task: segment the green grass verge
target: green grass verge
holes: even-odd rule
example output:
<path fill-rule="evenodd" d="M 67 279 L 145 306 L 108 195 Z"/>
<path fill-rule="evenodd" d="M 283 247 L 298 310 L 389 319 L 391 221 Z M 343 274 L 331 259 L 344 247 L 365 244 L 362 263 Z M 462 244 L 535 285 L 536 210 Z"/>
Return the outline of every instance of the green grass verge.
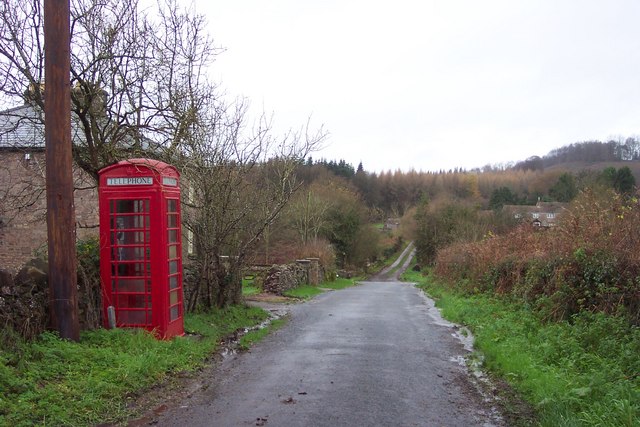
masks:
<path fill-rule="evenodd" d="M 242 289 L 242 295 L 247 296 L 257 294 L 261 292 L 261 289 L 257 287 L 251 286 L 243 286 Z"/>
<path fill-rule="evenodd" d="M 289 297 L 303 299 L 308 299 L 324 292 L 316 286 L 306 285 L 302 285 L 284 292 L 283 295 Z"/>
<path fill-rule="evenodd" d="M 462 295 L 428 277 L 423 277 L 418 273 L 409 271 L 402 276 L 405 280 L 415 282 L 435 299 L 445 318 L 469 326 L 476 338 L 475 346 L 484 355 L 486 368 L 502 377 L 534 407 L 538 417 L 536 424 L 544 426 L 640 426 L 640 329 L 629 325 L 625 319 L 601 314 L 585 313 L 574 317 L 571 322 L 545 323 L 523 305 L 486 295 Z"/>
<path fill-rule="evenodd" d="M 242 295 L 247 296 L 257 294 L 261 292 L 263 291 L 259 288 L 261 287 L 255 285 L 255 278 L 253 277 L 243 277 L 242 280 Z"/>
<path fill-rule="evenodd" d="M 119 422 L 131 415 L 126 397 L 142 391 L 180 371 L 190 371 L 200 366 L 216 347 L 222 337 L 238 329 L 255 325 L 266 319 L 269 315 L 261 309 L 236 306 L 208 314 L 188 315 L 185 319 L 185 328 L 191 336 L 180 337 L 169 341 L 159 341 L 150 334 L 140 330 L 100 330 L 84 332 L 79 343 L 61 340 L 55 334 L 45 333 L 29 344 L 5 331 L 0 331 L 0 426 L 63 425 L 90 425 Z"/>
<path fill-rule="evenodd" d="M 309 299 L 324 292 L 325 289 L 339 290 L 357 285 L 357 281 L 361 278 L 336 278 L 336 280 L 323 282 L 317 286 L 306 285 L 302 285 L 285 292 L 283 295 L 289 297 L 303 299 Z"/>
<path fill-rule="evenodd" d="M 355 278 L 337 278 L 333 281 L 326 281 L 320 284 L 319 287 L 324 288 L 336 290 L 344 289 L 350 287 L 357 285 L 357 282 L 362 279 L 357 277 Z"/>

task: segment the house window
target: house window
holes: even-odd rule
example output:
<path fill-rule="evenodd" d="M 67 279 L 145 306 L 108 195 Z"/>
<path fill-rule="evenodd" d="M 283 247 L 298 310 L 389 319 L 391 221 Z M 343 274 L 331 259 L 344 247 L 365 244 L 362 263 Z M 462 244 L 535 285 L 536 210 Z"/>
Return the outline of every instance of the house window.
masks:
<path fill-rule="evenodd" d="M 532 218 L 537 219 L 539 218 L 539 213 L 532 213 Z"/>
<path fill-rule="evenodd" d="M 522 217 L 522 215 L 518 213 L 517 213 L 513 216 L 517 219 L 523 218 Z"/>
<path fill-rule="evenodd" d="M 547 213 L 547 218 L 550 219 L 554 219 L 555 217 L 555 213 Z"/>

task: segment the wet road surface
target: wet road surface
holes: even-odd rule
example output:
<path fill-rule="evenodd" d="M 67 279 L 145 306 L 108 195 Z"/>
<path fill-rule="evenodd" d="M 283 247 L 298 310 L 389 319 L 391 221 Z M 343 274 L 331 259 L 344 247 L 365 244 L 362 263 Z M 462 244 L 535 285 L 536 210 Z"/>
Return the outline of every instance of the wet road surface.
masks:
<path fill-rule="evenodd" d="M 453 335 L 455 328 L 434 318 L 432 303 L 412 284 L 396 282 L 366 282 L 359 286 L 323 294 L 306 303 L 291 307 L 289 323 L 247 352 L 237 355 L 222 363 L 212 373 L 210 384 L 157 418 L 157 425 L 166 426 L 484 426 L 501 424 L 470 380 L 466 368 L 458 362 L 469 351 Z"/>

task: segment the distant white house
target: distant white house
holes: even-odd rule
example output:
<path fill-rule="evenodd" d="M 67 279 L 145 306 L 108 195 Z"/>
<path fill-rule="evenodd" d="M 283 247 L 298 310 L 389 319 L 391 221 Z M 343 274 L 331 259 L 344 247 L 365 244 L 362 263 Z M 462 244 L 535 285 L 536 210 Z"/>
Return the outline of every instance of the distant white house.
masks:
<path fill-rule="evenodd" d="M 538 201 L 535 206 L 527 205 L 503 205 L 503 211 L 508 213 L 518 220 L 529 223 L 535 227 L 543 227 L 547 228 L 554 227 L 557 223 L 558 218 L 565 212 L 567 204 L 558 202 L 544 202 Z"/>

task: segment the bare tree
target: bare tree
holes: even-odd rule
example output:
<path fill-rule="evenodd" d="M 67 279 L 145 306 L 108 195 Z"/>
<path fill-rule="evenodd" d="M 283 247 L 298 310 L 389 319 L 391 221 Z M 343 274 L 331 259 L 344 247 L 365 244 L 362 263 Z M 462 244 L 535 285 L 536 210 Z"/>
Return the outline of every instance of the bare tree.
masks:
<path fill-rule="evenodd" d="M 239 302 L 241 294 L 240 272 L 249 250 L 276 219 L 299 186 L 295 172 L 301 161 L 321 144 L 326 135 L 322 128 L 310 134 L 308 125 L 298 132 L 291 132 L 277 140 L 271 136 L 270 123 L 263 118 L 252 132 L 243 132 L 247 115 L 246 103 L 241 100 L 229 105 L 216 99 L 213 106 L 198 111 L 207 111 L 208 115 L 201 115 L 191 128 L 191 137 L 182 139 L 180 167 L 183 173 L 183 184 L 186 188 L 183 206 L 183 222 L 193 239 L 194 255 L 194 272 L 192 281 L 187 287 L 187 307 L 190 311 L 200 307 L 223 306 Z"/>
<path fill-rule="evenodd" d="M 141 8 L 137 0 L 71 0 L 71 60 L 72 114 L 74 122 L 74 161 L 94 178 L 102 167 L 128 156 L 174 150 L 191 119 L 194 93 L 188 92 L 198 86 L 203 97 L 208 97 L 213 85 L 207 81 L 205 72 L 217 52 L 205 30 L 205 20 L 191 11 L 179 9 L 176 0 L 159 0 L 154 15 Z M 5 104 L 23 101 L 41 112 L 43 108 L 44 57 L 42 0 L 5 0 L 0 7 L 2 25 L 0 29 L 0 90 Z"/>
<path fill-rule="evenodd" d="M 316 243 L 320 235 L 326 229 L 328 220 L 328 212 L 334 206 L 335 200 L 335 194 L 329 182 L 314 182 L 307 188 L 297 194 L 287 210 L 287 214 L 292 225 L 299 235 L 301 244 Z"/>

